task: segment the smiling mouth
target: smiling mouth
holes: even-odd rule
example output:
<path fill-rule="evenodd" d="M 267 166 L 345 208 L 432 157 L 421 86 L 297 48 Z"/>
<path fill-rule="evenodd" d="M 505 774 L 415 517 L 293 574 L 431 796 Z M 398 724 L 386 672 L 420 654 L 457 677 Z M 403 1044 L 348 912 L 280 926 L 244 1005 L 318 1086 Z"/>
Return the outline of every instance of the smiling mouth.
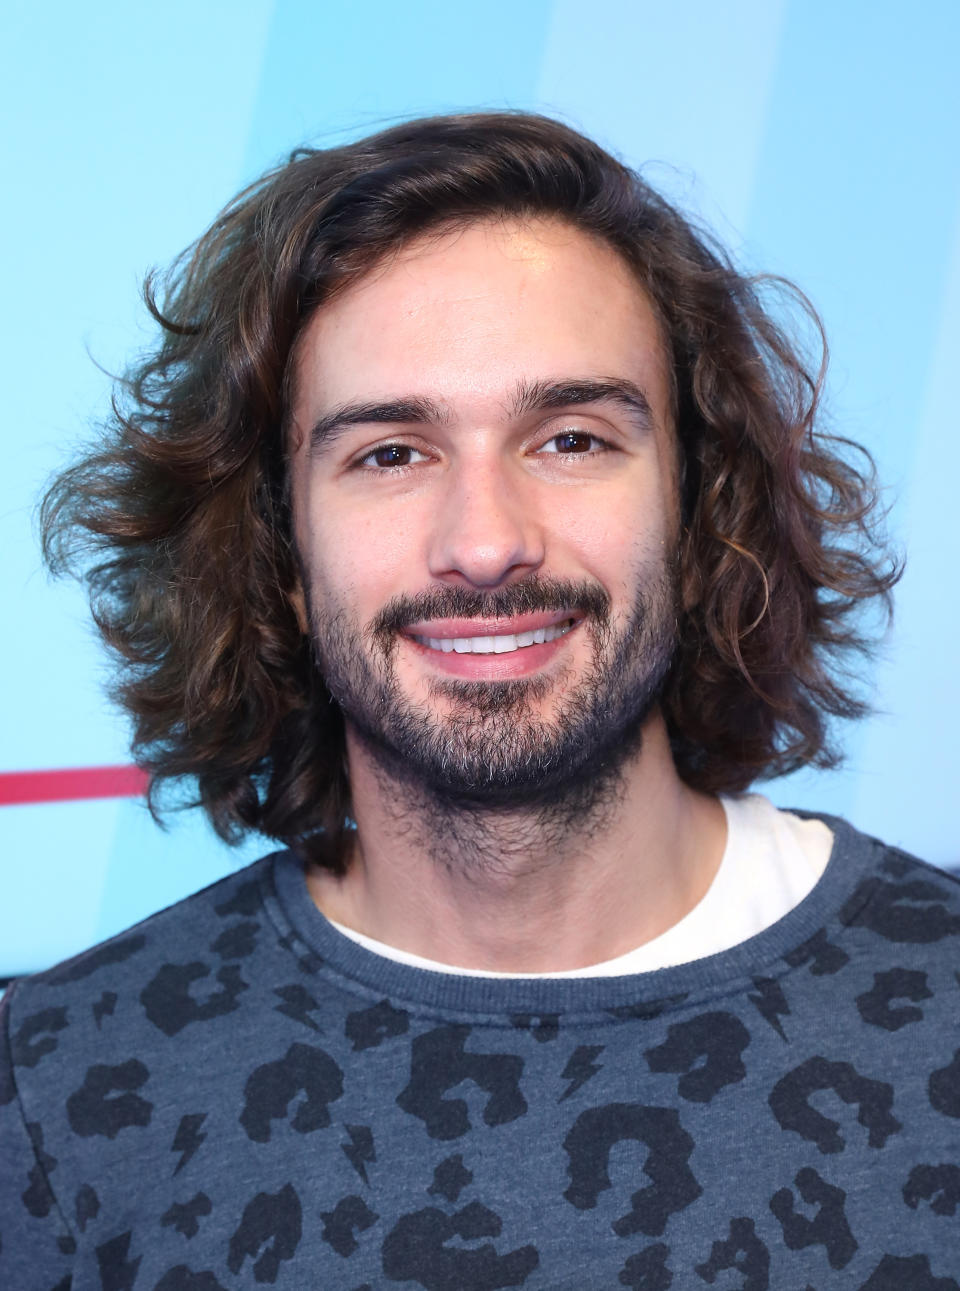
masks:
<path fill-rule="evenodd" d="M 575 620 L 571 618 L 552 625 L 514 634 L 502 634 L 465 637 L 448 637 L 436 638 L 411 634 L 411 639 L 425 648 L 445 653 L 472 654 L 508 654 L 534 645 L 548 643 L 569 633 L 575 625 Z"/>

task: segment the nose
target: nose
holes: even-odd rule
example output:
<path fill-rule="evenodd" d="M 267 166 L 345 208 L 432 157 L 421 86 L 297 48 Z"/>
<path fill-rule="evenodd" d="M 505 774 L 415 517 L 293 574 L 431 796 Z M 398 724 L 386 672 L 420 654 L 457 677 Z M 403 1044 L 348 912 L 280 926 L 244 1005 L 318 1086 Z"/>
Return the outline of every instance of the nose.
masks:
<path fill-rule="evenodd" d="M 472 460 L 452 468 L 433 525 L 428 561 L 432 577 L 456 585 L 490 588 L 515 581 L 537 570 L 544 561 L 544 536 L 529 480 L 502 462 Z"/>

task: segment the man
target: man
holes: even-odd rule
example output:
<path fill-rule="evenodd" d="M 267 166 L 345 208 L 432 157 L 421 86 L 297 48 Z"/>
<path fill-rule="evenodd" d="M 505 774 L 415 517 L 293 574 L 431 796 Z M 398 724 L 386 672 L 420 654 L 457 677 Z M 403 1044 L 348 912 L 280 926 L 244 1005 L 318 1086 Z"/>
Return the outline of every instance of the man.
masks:
<path fill-rule="evenodd" d="M 231 205 L 150 303 L 165 338 L 130 380 L 102 448 L 61 478 L 46 502 L 48 555 L 62 566 L 84 533 L 97 555 L 88 573 L 100 628 L 124 665 L 118 694 L 135 720 L 135 749 L 157 785 L 186 775 L 224 837 L 259 828 L 285 849 L 8 994 L 3 1092 L 0 1278 L 5 1286 L 213 1291 L 229 1287 L 664 1288 L 958 1288 L 960 1069 L 952 940 L 960 931 L 960 901 L 952 880 L 836 821 L 783 813 L 744 791 L 754 779 L 829 758 L 826 719 L 862 712 L 841 671 L 862 601 L 887 598 L 895 576 L 871 541 L 869 483 L 815 427 L 819 382 L 763 306 L 756 287 L 633 174 L 588 140 L 544 118 L 502 114 L 416 121 L 336 151 L 299 153 Z"/>

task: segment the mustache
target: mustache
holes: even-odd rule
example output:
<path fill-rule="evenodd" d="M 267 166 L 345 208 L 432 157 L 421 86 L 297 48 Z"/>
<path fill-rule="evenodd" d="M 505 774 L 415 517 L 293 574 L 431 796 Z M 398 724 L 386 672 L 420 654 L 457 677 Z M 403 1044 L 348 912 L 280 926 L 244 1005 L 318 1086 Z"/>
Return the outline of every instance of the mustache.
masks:
<path fill-rule="evenodd" d="M 498 618 L 530 612 L 572 610 L 591 618 L 602 628 L 607 626 L 610 614 L 610 596 L 600 585 L 586 580 L 574 581 L 552 578 L 530 578 L 490 591 L 460 587 L 439 588 L 412 595 L 399 595 L 387 603 L 370 624 L 370 634 L 379 645 L 386 645 L 392 636 L 411 625 L 425 620 L 441 618 Z"/>

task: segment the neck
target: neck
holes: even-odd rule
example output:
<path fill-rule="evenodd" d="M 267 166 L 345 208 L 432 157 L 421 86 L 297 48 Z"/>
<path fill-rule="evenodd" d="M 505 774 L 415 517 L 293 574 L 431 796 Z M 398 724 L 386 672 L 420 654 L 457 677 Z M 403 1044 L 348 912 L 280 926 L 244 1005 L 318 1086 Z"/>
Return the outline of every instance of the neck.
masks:
<path fill-rule="evenodd" d="M 389 945 L 454 966 L 481 970 L 536 973 L 584 967 L 624 953 L 654 938 L 678 921 L 701 899 L 717 871 L 725 841 L 725 820 L 719 803 L 684 786 L 675 772 L 663 719 L 655 711 L 644 727 L 641 748 L 598 793 L 569 795 L 563 802 L 514 809 L 480 809 L 439 803 L 403 780 L 393 779 L 357 737 L 348 732 L 348 756 L 357 836 L 344 878 L 313 869 L 307 879 L 315 904 L 332 919 Z"/>

